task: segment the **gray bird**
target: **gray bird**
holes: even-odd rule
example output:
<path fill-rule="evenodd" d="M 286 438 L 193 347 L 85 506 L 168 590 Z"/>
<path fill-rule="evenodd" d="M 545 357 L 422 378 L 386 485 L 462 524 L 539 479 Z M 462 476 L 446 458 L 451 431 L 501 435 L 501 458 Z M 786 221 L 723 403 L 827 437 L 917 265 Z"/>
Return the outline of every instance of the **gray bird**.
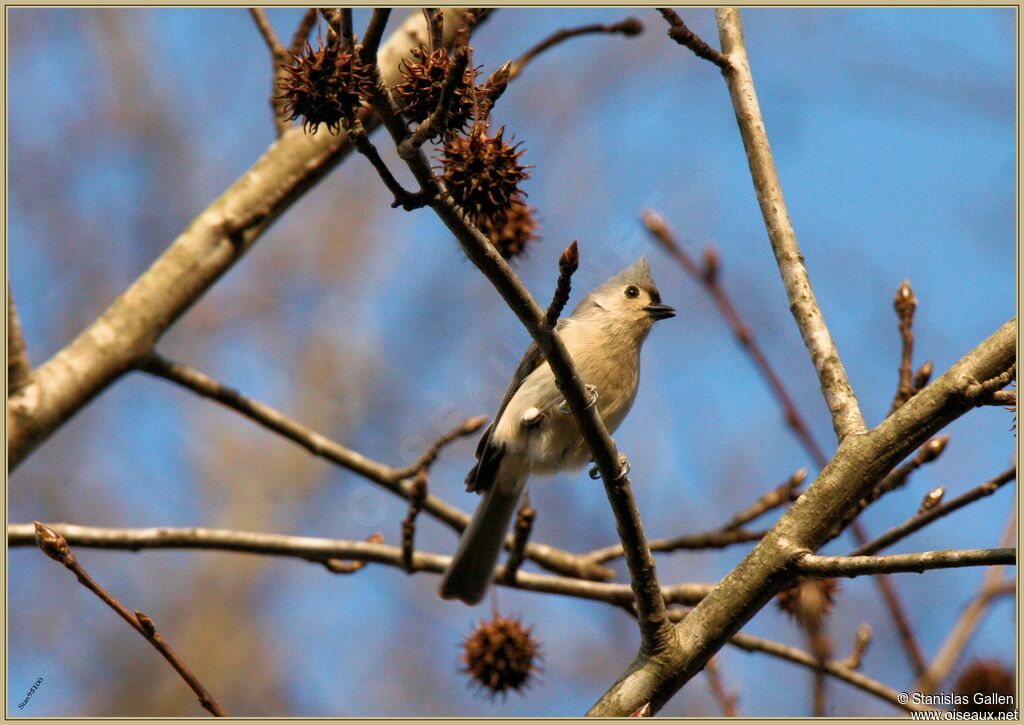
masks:
<path fill-rule="evenodd" d="M 476 451 L 477 462 L 466 478 L 467 489 L 484 495 L 462 537 L 457 552 L 441 580 L 440 595 L 447 599 L 457 598 L 471 605 L 480 601 L 487 589 L 510 524 L 529 475 L 580 469 L 590 460 L 589 450 L 557 387 L 553 374 L 535 342 L 527 351 L 514 374 L 493 422 L 483 433 Z M 569 316 L 559 321 L 556 327 L 590 396 L 596 396 L 597 408 L 609 432 L 615 431 L 632 406 L 638 389 L 640 349 L 654 322 L 674 316 L 674 309 L 662 303 L 647 261 L 642 258 L 589 293 Z"/>

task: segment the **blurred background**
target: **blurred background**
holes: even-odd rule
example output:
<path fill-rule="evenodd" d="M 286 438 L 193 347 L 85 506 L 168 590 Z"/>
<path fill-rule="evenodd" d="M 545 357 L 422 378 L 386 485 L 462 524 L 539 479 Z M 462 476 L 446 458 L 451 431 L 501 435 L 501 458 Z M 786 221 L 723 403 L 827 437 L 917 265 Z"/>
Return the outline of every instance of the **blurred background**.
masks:
<path fill-rule="evenodd" d="M 650 537 L 705 531 L 812 461 L 785 426 L 780 409 L 701 288 L 652 243 L 637 218 L 644 208 L 660 212 L 694 255 L 713 244 L 722 256 L 722 281 L 784 379 L 818 441 L 831 453 L 835 438 L 815 376 L 791 316 L 760 216 L 726 88 L 717 69 L 670 41 L 654 9 L 501 10 L 480 28 L 472 45 L 485 74 L 561 27 L 639 16 L 648 29 L 639 37 L 591 36 L 571 41 L 531 63 L 501 99 L 492 117 L 521 140 L 534 175 L 524 184 L 544 237 L 514 267 L 540 301 L 549 299 L 564 246 L 578 238 L 583 260 L 574 289 L 586 290 L 641 254 L 648 255 L 665 301 L 679 309 L 678 318 L 658 325 L 645 347 L 639 400 L 615 440 L 631 459 L 635 493 Z M 941 373 L 1015 313 L 1015 9 L 907 9 L 743 10 L 749 56 L 786 197 L 819 300 L 870 425 L 885 416 L 896 388 L 900 341 L 891 299 L 905 277 L 918 295 L 915 366 L 930 358 Z M 45 361 L 104 310 L 272 141 L 269 57 L 246 9 L 8 10 L 8 270 L 33 365 Z M 158 348 L 381 462 L 408 465 L 437 436 L 470 415 L 492 414 L 529 337 L 431 212 L 391 210 L 387 192 L 365 159 L 354 155 L 289 210 L 244 259 L 169 332 Z M 496 607 L 523 620 L 543 642 L 543 671 L 526 694 L 488 702 L 458 673 L 461 641 L 493 604 L 472 609 L 436 598 L 437 578 L 374 565 L 346 577 L 305 562 L 207 552 L 106 552 L 81 548 L 78 556 L 95 577 L 130 606 L 144 609 L 232 715 L 579 715 L 622 673 L 639 644 L 634 620 L 605 604 L 499 589 Z M 379 531 L 397 545 L 405 503 L 206 400 L 141 373 L 126 376 L 70 421 L 14 473 L 8 484 L 8 518 L 109 526 L 199 526 L 358 539 Z M 169 667 L 91 594 L 34 548 L 8 551 L 8 713 L 39 716 L 200 715 L 195 699 Z M 925 492 L 941 484 L 956 496 L 1013 464 L 1012 414 L 988 407 L 955 422 L 946 454 L 862 517 L 873 535 L 912 516 Z M 580 473 L 533 483 L 534 539 L 580 552 L 618 541 L 602 486 Z M 809 715 L 811 674 L 785 662 L 726 648 L 718 662 L 743 715 Z M 843 580 L 829 630 L 841 659 L 863 621 L 876 632 L 862 671 L 900 690 L 914 681 L 873 581 Z M 933 656 L 984 574 L 970 568 L 894 578 L 926 655 Z M 898 544 L 891 552 L 996 546 L 1016 493 L 1012 485 Z M 750 549 L 659 555 L 662 582 L 716 582 Z M 1002 597 L 986 618 L 965 656 L 1015 659 L 1014 601 Z M 431 491 L 466 510 L 477 503 L 462 487 L 476 441 L 462 440 L 444 451 L 431 476 Z M 893 708 L 834 680 L 828 686 L 830 715 L 889 715 Z M 666 705 L 663 715 L 720 715 L 702 674 Z M 771 603 L 745 631 L 805 647 L 803 632 Z M 421 516 L 417 545 L 451 554 L 454 533 Z M 715 47 L 719 44 L 712 10 L 682 10 L 684 20 Z M 281 37 L 289 39 L 302 9 L 268 11 Z M 45 681 L 24 711 L 15 707 L 38 676 Z M 852 549 L 848 534 L 825 549 L 831 554 Z"/>

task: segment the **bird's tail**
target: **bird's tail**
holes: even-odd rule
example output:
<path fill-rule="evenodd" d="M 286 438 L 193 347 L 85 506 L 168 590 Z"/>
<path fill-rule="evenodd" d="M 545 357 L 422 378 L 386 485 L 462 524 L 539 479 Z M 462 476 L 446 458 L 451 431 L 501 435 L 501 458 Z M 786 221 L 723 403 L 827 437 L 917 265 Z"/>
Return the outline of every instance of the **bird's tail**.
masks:
<path fill-rule="evenodd" d="M 486 592 L 527 479 L 526 471 L 507 470 L 512 466 L 503 465 L 496 478 L 487 489 L 469 524 L 463 533 L 458 549 L 442 578 L 440 596 L 446 599 L 458 599 L 470 605 L 478 603 Z"/>

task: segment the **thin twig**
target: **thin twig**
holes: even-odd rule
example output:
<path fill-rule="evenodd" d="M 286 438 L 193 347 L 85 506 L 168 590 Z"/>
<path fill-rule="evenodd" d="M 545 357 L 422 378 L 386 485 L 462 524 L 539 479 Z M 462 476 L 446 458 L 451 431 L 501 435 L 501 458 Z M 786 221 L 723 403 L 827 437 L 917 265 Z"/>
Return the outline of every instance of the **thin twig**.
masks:
<path fill-rule="evenodd" d="M 873 554 L 903 539 L 927 525 L 969 504 L 995 493 L 999 488 L 1016 479 L 1016 467 L 1011 467 L 994 478 L 973 488 L 961 495 L 945 503 L 926 510 L 912 517 L 902 524 L 893 528 L 871 541 L 850 552 L 849 556 L 863 556 Z"/>
<path fill-rule="evenodd" d="M 795 472 L 784 482 L 777 487 L 764 494 L 753 504 L 737 513 L 722 527 L 722 531 L 734 531 L 770 511 L 794 501 L 799 495 L 798 488 L 806 480 L 808 473 L 807 468 L 801 468 Z"/>
<path fill-rule="evenodd" d="M 250 8 L 250 13 L 270 52 L 272 71 L 272 84 L 270 100 L 275 128 L 278 136 L 282 135 L 291 127 L 286 110 L 286 102 L 276 91 L 283 74 L 285 66 L 289 64 L 289 52 L 282 44 L 262 8 Z M 301 45 L 300 50 L 295 52 L 297 56 L 301 51 Z"/>
<path fill-rule="evenodd" d="M 441 447 L 461 435 L 468 435 L 480 427 L 481 418 L 469 419 L 434 443 L 413 466 L 397 469 L 375 461 L 345 447 L 272 408 L 248 397 L 193 368 L 174 362 L 154 353 L 140 366 L 141 370 L 179 385 L 197 394 L 222 404 L 266 428 L 301 446 L 313 454 L 356 473 L 408 501 L 412 494 L 412 482 L 408 480 L 420 470 L 430 466 L 436 458 Z M 564 574 L 598 580 L 610 580 L 614 572 L 573 553 L 545 545 L 531 543 L 527 548 L 527 556 L 545 568 Z M 471 519 L 467 513 L 432 495 L 428 495 L 423 503 L 424 510 L 460 533 Z M 513 539 L 509 537 L 505 546 L 511 546 Z"/>
<path fill-rule="evenodd" d="M 643 33 L 643 24 L 639 19 L 631 17 L 614 24 L 592 24 L 571 28 L 566 28 L 559 30 L 526 51 L 513 62 L 509 71 L 510 78 L 516 78 L 521 74 L 526 65 L 539 55 L 555 46 L 569 39 L 583 35 L 594 34 L 620 34 L 627 37 L 633 37 Z"/>
<path fill-rule="evenodd" d="M 332 573 L 336 574 L 349 575 L 356 573 L 366 567 L 368 561 L 360 559 L 326 558 L 321 561 L 325 568 Z M 382 532 L 377 531 L 366 539 L 366 543 L 377 544 L 382 544 L 384 540 Z"/>
<path fill-rule="evenodd" d="M 180 658 L 157 630 L 152 619 L 138 610 L 133 613 L 91 577 L 87 571 L 78 561 L 65 538 L 51 527 L 36 521 L 33 527 L 33 540 L 45 554 L 64 566 L 75 575 L 80 583 L 91 591 L 120 616 L 161 654 L 195 693 L 202 707 L 215 716 L 226 718 L 227 714 L 194 674 L 188 669 Z"/>
<path fill-rule="evenodd" d="M 402 562 L 407 572 L 412 573 L 413 569 L 415 534 L 415 525 L 416 519 L 421 510 L 428 491 L 428 475 L 426 469 L 422 469 L 413 480 L 413 494 L 410 498 L 408 511 L 405 519 L 402 523 Z"/>
<path fill-rule="evenodd" d="M 30 384 L 32 380 L 32 371 L 22 331 L 20 320 L 12 293 L 8 282 L 7 311 L 8 396 L 14 396 Z"/>
<path fill-rule="evenodd" d="M 380 155 L 375 145 L 370 141 L 364 126 L 355 113 L 351 118 L 344 121 L 345 129 L 348 136 L 356 150 L 368 159 L 388 189 L 393 194 L 392 208 L 401 207 L 408 211 L 425 206 L 425 200 L 423 196 L 407 190 L 396 178 Z"/>
<path fill-rule="evenodd" d="M 425 16 L 427 25 L 431 51 L 436 50 L 443 47 L 443 36 L 444 32 L 443 21 L 443 15 L 440 8 L 423 8 L 423 12 Z"/>
<path fill-rule="evenodd" d="M 1005 564 L 1016 564 L 1016 548 L 1003 548 L 990 549 L 946 550 L 879 556 L 824 556 L 809 554 L 799 559 L 794 568 L 800 576 L 820 578 L 833 577 L 854 577 L 864 575 L 890 573 L 921 572 L 938 569 Z"/>
<path fill-rule="evenodd" d="M 696 550 L 719 549 L 760 540 L 766 532 L 764 530 L 752 531 L 745 529 L 724 530 L 720 528 L 708 531 L 650 540 L 649 545 L 652 552 L 661 553 L 668 553 L 681 550 Z M 621 543 L 617 543 L 591 551 L 584 555 L 589 560 L 599 564 L 624 556 Z"/>
<path fill-rule="evenodd" d="M 993 404 L 993 396 L 1003 388 L 1010 384 L 1016 378 L 1016 367 L 1015 362 L 998 375 L 983 381 L 971 381 L 964 391 L 965 397 L 977 406 Z"/>
<path fill-rule="evenodd" d="M 571 291 L 571 277 L 579 267 L 579 257 L 578 244 L 575 239 L 563 252 L 559 259 L 559 275 L 556 285 L 556 290 L 545 316 L 545 324 L 552 329 L 556 324 L 569 299 Z"/>
<path fill-rule="evenodd" d="M 505 564 L 505 581 L 514 582 L 524 559 L 525 548 L 530 536 L 536 515 L 536 511 L 530 506 L 528 496 L 518 513 L 514 528 L 514 544 Z"/>
<path fill-rule="evenodd" d="M 96 527 L 59 523 L 50 526 L 75 546 L 135 552 L 152 549 L 178 549 L 220 551 L 293 558 L 321 564 L 333 560 L 381 564 L 406 571 L 401 547 L 382 544 L 374 536 L 368 541 L 358 541 L 203 528 L 153 528 L 143 529 Z M 504 567 L 498 567 L 494 575 L 495 583 L 526 591 L 562 595 L 626 607 L 635 601 L 630 584 L 595 582 L 576 578 L 541 574 L 520 570 L 513 585 L 504 582 Z M 659 594 L 667 603 L 691 606 L 700 601 L 713 586 L 707 583 L 682 583 L 664 587 Z M 413 571 L 441 575 L 450 563 L 452 557 L 420 550 L 413 554 Z M 7 525 L 8 545 L 13 548 L 35 545 L 34 525 L 16 523 Z"/>
<path fill-rule="evenodd" d="M 820 670 L 865 692 L 889 702 L 900 709 L 910 712 L 922 712 L 934 710 L 930 706 L 918 704 L 912 701 L 904 701 L 903 694 L 858 672 L 844 663 L 835 661 L 820 662 L 812 654 L 791 646 L 742 633 L 736 633 L 729 641 L 732 645 L 749 652 L 760 652 L 774 656 L 814 670 Z"/>
<path fill-rule="evenodd" d="M 998 565 L 988 569 L 983 578 L 979 591 L 966 607 L 954 625 L 939 651 L 920 677 L 915 687 L 919 692 L 930 693 L 935 692 L 942 684 L 969 643 L 979 625 L 996 597 L 1000 596 L 1005 589 L 1005 566 Z M 1010 512 L 1000 543 L 1005 547 L 1016 541 L 1016 508 Z"/>
<path fill-rule="evenodd" d="M 720 52 L 710 46 L 694 32 L 687 27 L 685 23 L 675 11 L 669 8 L 657 8 L 669 25 L 668 36 L 677 43 L 689 49 L 697 56 L 714 64 L 724 71 L 730 71 L 729 60 Z"/>
<path fill-rule="evenodd" d="M 894 308 L 898 316 L 901 341 L 901 362 L 899 368 L 899 380 L 896 392 L 889 412 L 890 416 L 914 394 L 913 368 L 912 363 L 914 338 L 913 333 L 913 319 L 917 304 L 917 299 L 908 280 L 904 280 L 897 291 L 894 300 Z"/>
<path fill-rule="evenodd" d="M 858 670 L 862 663 L 863 657 L 871 643 L 872 637 L 872 630 L 869 624 L 865 622 L 860 625 L 855 635 L 854 643 L 849 657 L 842 663 L 847 667 L 853 670 Z"/>
<path fill-rule="evenodd" d="M 676 236 L 661 216 L 649 210 L 642 213 L 641 219 L 652 236 L 686 272 L 703 286 L 732 331 L 737 341 L 753 362 L 780 405 L 787 425 L 792 431 L 819 469 L 824 467 L 828 460 L 824 452 L 811 433 L 809 428 L 784 384 L 781 377 L 768 360 L 753 331 L 741 318 L 730 296 L 721 283 L 717 263 L 713 265 L 714 273 L 709 273 L 709 267 L 701 267 L 678 241 Z"/>
<path fill-rule="evenodd" d="M 342 41 L 342 47 L 345 49 L 353 49 L 355 42 L 355 38 L 353 29 L 352 8 L 344 7 L 339 10 L 340 18 L 340 33 Z"/>
<path fill-rule="evenodd" d="M 732 7 L 716 10 L 723 51 L 729 60 L 730 71 L 724 74 L 732 100 L 758 200 L 793 315 L 818 376 L 838 440 L 866 430 L 864 419 L 829 329 L 818 305 L 787 209 L 766 132 L 746 53 L 738 11 Z"/>

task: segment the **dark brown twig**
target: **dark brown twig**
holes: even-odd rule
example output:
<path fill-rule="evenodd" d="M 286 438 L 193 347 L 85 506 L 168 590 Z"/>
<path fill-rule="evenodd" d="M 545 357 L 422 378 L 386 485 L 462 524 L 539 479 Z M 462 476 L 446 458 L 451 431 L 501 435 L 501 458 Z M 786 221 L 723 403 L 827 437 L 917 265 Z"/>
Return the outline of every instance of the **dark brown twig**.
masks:
<path fill-rule="evenodd" d="M 755 503 L 737 513 L 722 527 L 722 531 L 734 531 L 766 513 L 795 500 L 799 495 L 798 488 L 806 480 L 808 473 L 807 468 L 801 468 L 795 472 L 782 484 L 761 496 Z"/>
<path fill-rule="evenodd" d="M 914 340 L 913 329 L 913 319 L 917 304 L 917 299 L 908 280 L 904 280 L 898 289 L 894 299 L 894 308 L 898 316 L 901 341 L 901 360 L 899 368 L 899 383 L 888 415 L 890 415 L 907 401 L 915 392 L 912 362 Z"/>
<path fill-rule="evenodd" d="M 486 125 L 490 113 L 498 99 L 503 95 L 511 78 L 512 61 L 508 61 L 491 73 L 484 85 L 474 89 L 476 104 L 476 123 Z"/>
<path fill-rule="evenodd" d="M 650 539 L 649 545 L 652 552 L 665 553 L 681 550 L 700 550 L 725 548 L 733 545 L 758 541 L 767 533 L 763 530 L 753 531 L 742 529 L 727 530 L 720 529 L 659 539 Z M 623 556 L 622 544 L 614 544 L 602 548 L 593 550 L 585 555 L 587 560 L 597 563 L 603 563 Z"/>
<path fill-rule="evenodd" d="M 426 203 L 423 195 L 409 191 L 398 181 L 380 155 L 376 147 L 370 140 L 363 124 L 358 115 L 354 115 L 352 119 L 344 121 L 345 129 L 349 139 L 358 152 L 368 159 L 388 189 L 393 194 L 392 208 L 401 207 L 408 211 L 423 207 Z"/>
<path fill-rule="evenodd" d="M 227 714 L 197 678 L 185 665 L 180 658 L 157 630 L 152 619 L 138 610 L 133 613 L 95 581 L 78 561 L 65 538 L 51 527 L 34 521 L 36 543 L 43 552 L 75 574 L 79 582 L 91 591 L 120 616 L 161 654 L 195 693 L 202 707 L 215 716 L 226 718 Z"/>
<path fill-rule="evenodd" d="M 504 582 L 514 583 L 524 559 L 525 548 L 532 530 L 533 523 L 536 517 L 536 511 L 530 506 L 528 496 L 518 513 L 514 528 L 514 543 L 504 568 Z"/>
<path fill-rule="evenodd" d="M 408 573 L 414 573 L 414 557 L 415 527 L 416 519 L 421 511 L 428 492 L 428 473 L 424 468 L 413 479 L 412 495 L 410 498 L 407 516 L 402 523 L 402 563 Z"/>
<path fill-rule="evenodd" d="M 903 539 L 931 523 L 967 505 L 992 494 L 1004 485 L 1016 479 L 1016 468 L 1012 467 L 996 477 L 943 504 L 928 509 L 914 516 L 902 524 L 893 528 L 871 541 L 860 546 L 848 555 L 852 556 L 863 556 L 873 554 Z"/>
<path fill-rule="evenodd" d="M 339 16 L 340 34 L 342 42 L 342 48 L 347 50 L 353 48 L 355 44 L 355 39 L 353 27 L 352 8 L 344 7 L 339 10 Z"/>
<path fill-rule="evenodd" d="M 679 15 L 673 10 L 669 8 L 657 8 L 669 25 L 668 36 L 677 43 L 689 49 L 697 56 L 714 64 L 724 71 L 730 70 L 729 60 L 719 51 L 713 48 L 687 27 Z"/>
<path fill-rule="evenodd" d="M 21 327 L 20 320 L 12 293 L 8 284 L 7 332 L 8 376 L 8 395 L 13 396 L 30 384 L 32 380 L 32 371 Z"/>
<path fill-rule="evenodd" d="M 638 36 L 643 30 L 643 23 L 637 18 L 628 18 L 615 24 L 593 24 L 572 28 L 561 29 L 529 49 L 513 62 L 509 71 L 510 79 L 514 79 L 520 75 L 527 64 L 544 52 L 571 38 L 589 34 L 619 34 L 629 37 Z"/>
<path fill-rule="evenodd" d="M 994 402 L 994 396 L 1016 378 L 1016 365 L 1012 364 L 1007 370 L 992 378 L 984 381 L 973 381 L 964 389 L 964 397 L 977 406 L 992 404 L 1003 404 Z"/>
<path fill-rule="evenodd" d="M 556 290 L 545 317 L 545 324 L 550 328 L 554 328 L 569 299 L 571 291 L 571 277 L 579 267 L 579 257 L 578 244 L 575 239 L 563 252 L 559 259 L 559 275 L 556 285 Z"/>

